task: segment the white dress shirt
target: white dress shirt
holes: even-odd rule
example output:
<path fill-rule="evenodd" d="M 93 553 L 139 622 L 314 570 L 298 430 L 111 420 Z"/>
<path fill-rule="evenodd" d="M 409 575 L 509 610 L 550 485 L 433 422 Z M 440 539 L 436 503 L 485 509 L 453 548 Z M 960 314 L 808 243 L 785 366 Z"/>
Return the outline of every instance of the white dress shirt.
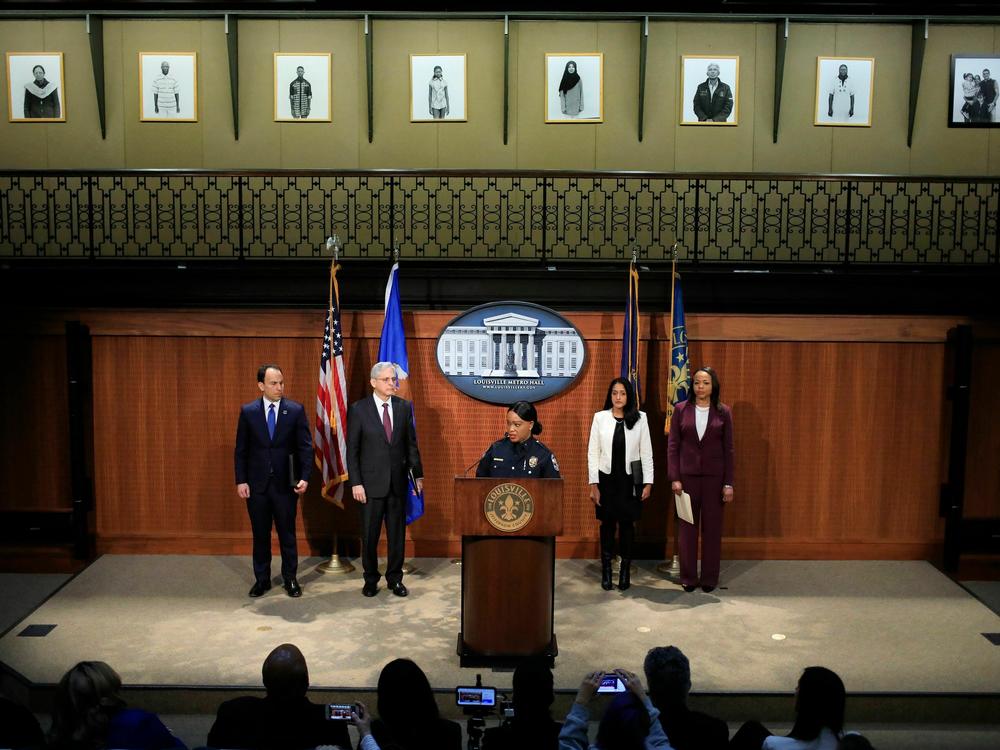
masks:
<path fill-rule="evenodd" d="M 394 430 L 394 420 L 391 399 L 384 401 L 376 394 L 373 393 L 373 397 L 380 422 L 382 421 L 384 412 L 383 408 L 383 404 L 388 404 L 388 411 L 390 422 Z"/>

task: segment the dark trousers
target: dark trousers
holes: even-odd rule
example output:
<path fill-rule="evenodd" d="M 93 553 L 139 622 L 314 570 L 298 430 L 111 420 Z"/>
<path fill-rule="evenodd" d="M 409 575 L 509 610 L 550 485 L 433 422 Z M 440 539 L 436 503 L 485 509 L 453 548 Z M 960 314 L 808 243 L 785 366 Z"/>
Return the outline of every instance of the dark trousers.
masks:
<path fill-rule="evenodd" d="M 694 586 L 699 584 L 697 563 L 698 553 L 699 529 L 702 547 L 701 558 L 702 562 L 700 584 L 704 586 L 717 586 L 719 580 L 723 510 L 722 492 L 723 480 L 721 476 L 681 476 L 683 489 L 690 495 L 694 520 L 691 524 L 679 519 L 679 555 L 682 585 Z"/>
<path fill-rule="evenodd" d="M 632 560 L 634 533 L 634 521 L 622 519 L 607 519 L 600 522 L 600 542 L 602 554 L 614 557 L 615 547 L 616 526 L 618 527 L 619 537 L 619 543 L 618 554 L 625 560 Z"/>
<path fill-rule="evenodd" d="M 295 578 L 297 573 L 297 547 L 295 525 L 297 510 L 297 495 L 288 488 L 278 486 L 273 479 L 259 491 L 255 491 L 251 485 L 251 494 L 247 501 L 247 507 L 253 534 L 253 565 L 255 577 L 259 581 L 270 581 L 271 573 L 271 534 L 272 522 L 277 532 L 282 561 L 281 572 L 283 579 Z"/>
<path fill-rule="evenodd" d="M 387 541 L 387 566 L 385 576 L 387 584 L 391 586 L 402 580 L 402 567 L 404 560 L 405 528 L 405 500 L 393 493 L 383 497 L 368 497 L 366 503 L 361 506 L 362 516 L 362 560 L 365 583 L 377 583 L 380 577 L 378 568 L 377 549 L 383 523 L 385 524 Z"/>

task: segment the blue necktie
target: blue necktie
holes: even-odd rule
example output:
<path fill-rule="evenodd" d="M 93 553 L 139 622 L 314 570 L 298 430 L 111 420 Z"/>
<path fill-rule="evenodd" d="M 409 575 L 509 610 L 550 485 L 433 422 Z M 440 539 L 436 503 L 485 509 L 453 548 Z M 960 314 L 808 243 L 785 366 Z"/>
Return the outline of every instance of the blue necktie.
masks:
<path fill-rule="evenodd" d="M 276 422 L 275 404 L 271 402 L 267 417 L 267 422 L 269 437 L 273 440 L 275 430 Z"/>

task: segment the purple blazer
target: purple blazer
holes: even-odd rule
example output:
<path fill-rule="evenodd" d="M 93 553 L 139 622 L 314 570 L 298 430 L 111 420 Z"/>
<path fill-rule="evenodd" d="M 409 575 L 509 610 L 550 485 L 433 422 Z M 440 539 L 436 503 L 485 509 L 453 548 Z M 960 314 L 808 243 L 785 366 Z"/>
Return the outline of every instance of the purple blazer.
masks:
<path fill-rule="evenodd" d="M 696 412 L 693 399 L 678 404 L 672 417 L 668 441 L 668 476 L 671 481 L 682 481 L 681 476 L 722 476 L 724 484 L 732 485 L 734 474 L 734 441 L 732 413 L 728 406 L 721 404 L 719 410 L 711 410 L 707 427 L 703 438 L 699 441 L 696 425 Z"/>

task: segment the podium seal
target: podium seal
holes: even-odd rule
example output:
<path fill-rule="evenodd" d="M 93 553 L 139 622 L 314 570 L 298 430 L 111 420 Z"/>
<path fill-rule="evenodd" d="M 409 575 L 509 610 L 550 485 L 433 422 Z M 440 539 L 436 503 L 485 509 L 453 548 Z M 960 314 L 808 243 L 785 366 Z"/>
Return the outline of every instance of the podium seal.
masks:
<path fill-rule="evenodd" d="M 534 512 L 534 504 L 530 493 L 521 485 L 514 483 L 505 483 L 496 486 L 488 493 L 484 501 L 484 514 L 490 525 L 501 531 L 511 532 L 521 530 L 531 519 Z"/>

